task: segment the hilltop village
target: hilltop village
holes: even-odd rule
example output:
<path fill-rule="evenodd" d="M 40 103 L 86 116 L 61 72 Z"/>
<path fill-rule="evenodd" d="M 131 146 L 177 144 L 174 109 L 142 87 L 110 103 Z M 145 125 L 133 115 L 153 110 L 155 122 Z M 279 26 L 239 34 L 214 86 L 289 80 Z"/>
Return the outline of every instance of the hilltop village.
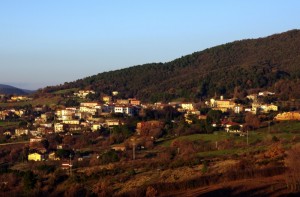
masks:
<path fill-rule="evenodd" d="M 92 133 L 97 134 L 97 138 L 102 140 L 113 149 L 117 151 L 130 148 L 130 138 L 135 138 L 138 142 L 139 147 L 152 147 L 156 140 L 163 136 L 174 137 L 182 135 L 186 135 L 186 132 L 193 133 L 212 133 L 215 131 L 234 133 L 243 137 L 246 131 L 256 129 L 260 127 L 264 124 L 270 124 L 270 122 L 288 120 L 300 120 L 300 113 L 296 111 L 292 111 L 284 112 L 276 105 L 271 102 L 276 97 L 275 93 L 267 91 L 249 95 L 243 100 L 233 99 L 226 99 L 222 96 L 219 98 L 213 98 L 203 103 L 181 102 L 159 103 L 143 103 L 139 100 L 134 98 L 124 99 L 114 99 L 118 92 L 112 92 L 112 96 L 103 96 L 101 101 L 93 102 L 70 103 L 65 106 L 57 106 L 55 110 L 45 106 L 9 108 L 0 111 L 0 120 L 19 123 L 14 129 L 9 128 L 1 131 L 1 143 L 11 143 L 24 140 L 28 140 L 30 147 L 27 160 L 42 161 L 54 158 L 56 160 L 63 159 L 62 155 L 56 155 L 58 149 L 65 147 L 69 150 L 82 149 L 87 142 L 80 144 L 64 143 L 65 139 L 70 139 L 70 136 L 80 136 L 81 134 Z M 96 93 L 90 90 L 81 90 L 72 95 L 84 100 L 89 95 Z M 13 96 L 6 101 L 9 102 L 16 102 L 32 100 L 32 98 L 24 96 Z M 53 144 L 49 144 L 48 135 L 57 135 L 61 139 Z M 178 129 L 187 125 L 188 130 Z"/>
<path fill-rule="evenodd" d="M 143 161 L 148 158 L 162 157 L 173 158 L 172 153 L 167 151 L 169 155 L 162 156 L 164 149 L 165 143 L 171 143 L 170 146 L 176 149 L 178 154 L 185 151 L 189 155 L 189 144 L 175 140 L 182 136 L 209 135 L 233 136 L 248 146 L 249 134 L 255 136 L 253 131 L 265 128 L 271 134 L 270 128 L 274 129 L 282 121 L 300 121 L 300 113 L 292 107 L 281 106 L 277 104 L 276 94 L 268 91 L 259 92 L 248 95 L 244 98 L 225 98 L 221 96 L 195 103 L 195 102 L 144 103 L 135 98 L 119 98 L 117 90 L 109 95 L 103 95 L 98 100 L 94 98 L 95 91 L 89 90 L 79 90 L 72 94 L 64 95 L 66 102 L 51 106 L 43 105 L 27 105 L 26 101 L 34 101 L 34 98 L 25 96 L 13 96 L 1 95 L 1 102 L 8 105 L 0 110 L 0 118 L 1 124 L 0 131 L 1 155 L 0 159 L 1 165 L 5 169 L 12 167 L 19 170 L 32 169 L 28 166 L 43 165 L 48 169 L 64 170 L 67 175 L 75 171 L 80 172 L 83 168 L 120 162 Z M 202 151 L 226 150 L 240 147 L 241 145 L 236 146 L 235 142 L 220 140 L 212 141 L 208 144 L 200 139 Z M 9 108 L 9 104 L 24 103 L 26 104 Z M 203 165 L 203 159 L 198 161 Z M 273 140 L 278 140 L 273 135 Z M 189 162 L 195 159 L 190 158 Z M 132 171 L 136 173 L 136 168 Z M 24 168 L 23 164 L 28 165 Z"/>

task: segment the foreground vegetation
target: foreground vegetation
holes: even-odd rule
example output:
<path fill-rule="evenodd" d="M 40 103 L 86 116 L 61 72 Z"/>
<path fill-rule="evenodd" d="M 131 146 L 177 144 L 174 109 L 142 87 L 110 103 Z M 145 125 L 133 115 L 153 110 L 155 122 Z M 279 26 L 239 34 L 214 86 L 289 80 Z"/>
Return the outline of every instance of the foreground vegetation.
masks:
<path fill-rule="evenodd" d="M 26 195 L 34 195 L 38 196 L 44 194 L 74 196 L 79 194 L 83 196 L 88 195 L 109 196 L 113 194 L 124 196 L 164 195 L 171 191 L 180 191 L 205 186 L 214 185 L 221 182 L 238 180 L 246 178 L 250 180 L 261 177 L 281 176 L 280 181 L 287 186 L 280 191 L 286 193 L 299 192 L 293 181 L 285 178 L 289 174 L 290 170 L 288 162 L 300 162 L 289 155 L 291 151 L 300 151 L 292 147 L 296 147 L 300 140 L 299 122 L 282 122 L 258 130 L 249 132 L 249 140 L 247 146 L 247 137 L 225 133 L 221 131 L 210 134 L 195 134 L 176 137 L 172 139 L 161 139 L 155 144 L 153 149 L 141 150 L 136 150 L 136 160 L 132 160 L 132 150 L 121 152 L 110 151 L 102 154 L 99 159 L 91 158 L 81 161 L 72 160 L 73 164 L 72 173 L 61 169 L 60 162 L 22 162 L 21 156 L 24 148 L 14 148 L 10 155 L 21 162 L 14 165 L 2 163 L 0 179 L 2 183 L 0 192 L 5 193 L 9 192 L 16 195 L 22 191 Z M 12 147 L 0 149 L 3 156 Z M 5 184 L 5 180 L 9 180 L 9 184 Z M 97 147 L 95 140 L 93 147 Z M 107 158 L 105 154 L 111 154 Z"/>

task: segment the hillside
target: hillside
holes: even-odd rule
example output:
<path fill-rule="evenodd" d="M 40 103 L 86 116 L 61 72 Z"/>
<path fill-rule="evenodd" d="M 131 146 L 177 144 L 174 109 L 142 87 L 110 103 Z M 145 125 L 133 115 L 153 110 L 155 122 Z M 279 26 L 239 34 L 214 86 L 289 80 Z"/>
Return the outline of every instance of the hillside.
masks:
<path fill-rule="evenodd" d="M 238 94 L 244 95 L 246 90 L 269 89 L 275 91 L 279 95 L 280 99 L 285 100 L 293 98 L 300 98 L 299 84 L 300 72 L 299 66 L 300 64 L 300 30 L 291 30 L 291 31 L 262 38 L 237 41 L 218 46 L 188 55 L 166 63 L 156 63 L 146 64 L 109 72 L 102 73 L 62 85 L 44 88 L 41 92 L 52 92 L 64 89 L 75 88 L 92 89 L 100 93 L 110 94 L 113 91 L 119 91 L 123 97 L 136 97 L 145 101 L 167 101 L 178 98 L 193 99 L 199 99 L 218 94 L 222 94 L 226 96 L 232 96 L 235 88 Z"/>
<path fill-rule="evenodd" d="M 1 84 L 0 85 L 0 94 L 8 94 L 6 95 L 10 94 L 23 95 L 29 94 L 34 92 L 35 91 L 20 89 L 12 86 Z"/>

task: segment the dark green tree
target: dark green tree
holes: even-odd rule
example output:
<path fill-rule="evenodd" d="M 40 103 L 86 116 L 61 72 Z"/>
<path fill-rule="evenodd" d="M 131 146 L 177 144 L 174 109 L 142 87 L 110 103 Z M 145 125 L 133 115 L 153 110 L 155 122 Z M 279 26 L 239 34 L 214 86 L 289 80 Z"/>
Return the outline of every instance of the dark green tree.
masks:
<path fill-rule="evenodd" d="M 29 190 L 33 189 L 37 181 L 37 178 L 35 174 L 31 171 L 26 171 L 23 176 L 23 180 L 24 188 L 27 190 Z"/>

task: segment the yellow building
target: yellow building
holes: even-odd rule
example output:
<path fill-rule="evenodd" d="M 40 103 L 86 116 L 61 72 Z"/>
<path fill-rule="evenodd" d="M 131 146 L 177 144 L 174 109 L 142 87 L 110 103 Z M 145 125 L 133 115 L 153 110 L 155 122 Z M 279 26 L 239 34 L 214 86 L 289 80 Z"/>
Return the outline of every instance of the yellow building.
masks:
<path fill-rule="evenodd" d="M 263 112 L 267 113 L 271 111 L 278 111 L 278 106 L 277 106 L 273 104 L 268 104 L 264 105 L 261 105 L 260 108 Z"/>
<path fill-rule="evenodd" d="M 192 103 L 182 103 L 181 106 L 182 109 L 190 111 L 194 110 L 194 104 Z"/>
<path fill-rule="evenodd" d="M 233 110 L 234 109 L 236 105 L 233 100 L 225 99 L 224 100 L 222 95 L 220 98 L 220 100 L 212 99 L 210 99 L 210 107 L 211 105 L 212 109 L 217 110 L 222 110 L 220 111 L 225 112 L 229 110 Z"/>
<path fill-rule="evenodd" d="M 91 125 L 93 126 L 92 127 L 91 130 L 95 132 L 96 131 L 100 129 L 101 129 L 102 125 L 99 123 L 95 123 Z"/>
<path fill-rule="evenodd" d="M 216 104 L 218 108 L 225 108 L 230 109 L 234 108 L 235 104 L 232 100 L 216 100 Z"/>
<path fill-rule="evenodd" d="M 33 154 L 29 154 L 28 157 L 28 161 L 40 161 L 44 160 L 44 156 L 42 154 L 36 153 L 31 153 Z"/>
<path fill-rule="evenodd" d="M 53 152 L 49 154 L 48 157 L 49 160 L 54 160 L 52 161 L 60 160 L 60 158 L 56 156 L 55 152 Z"/>
<path fill-rule="evenodd" d="M 85 97 L 89 94 L 95 94 L 95 92 L 91 90 L 79 90 L 79 92 L 78 93 L 74 93 L 74 95 L 79 97 L 82 98 L 87 98 Z"/>
<path fill-rule="evenodd" d="M 98 105 L 100 104 L 97 102 L 82 102 L 81 104 L 80 102 L 80 107 L 83 107 L 94 108 Z"/>
<path fill-rule="evenodd" d="M 54 131 L 57 132 L 64 132 L 64 124 L 59 123 L 55 123 L 54 126 Z"/>
<path fill-rule="evenodd" d="M 69 124 L 78 125 L 80 124 L 80 120 L 63 120 L 64 125 L 65 124 Z"/>
<path fill-rule="evenodd" d="M 103 96 L 102 99 L 105 103 L 107 103 L 111 102 L 112 98 L 109 96 Z"/>
<path fill-rule="evenodd" d="M 300 112 L 283 112 L 285 113 L 277 114 L 274 119 L 278 121 L 293 120 L 300 120 Z"/>
<path fill-rule="evenodd" d="M 25 96 L 12 96 L 11 99 L 13 101 L 26 101 L 31 99 Z"/>

